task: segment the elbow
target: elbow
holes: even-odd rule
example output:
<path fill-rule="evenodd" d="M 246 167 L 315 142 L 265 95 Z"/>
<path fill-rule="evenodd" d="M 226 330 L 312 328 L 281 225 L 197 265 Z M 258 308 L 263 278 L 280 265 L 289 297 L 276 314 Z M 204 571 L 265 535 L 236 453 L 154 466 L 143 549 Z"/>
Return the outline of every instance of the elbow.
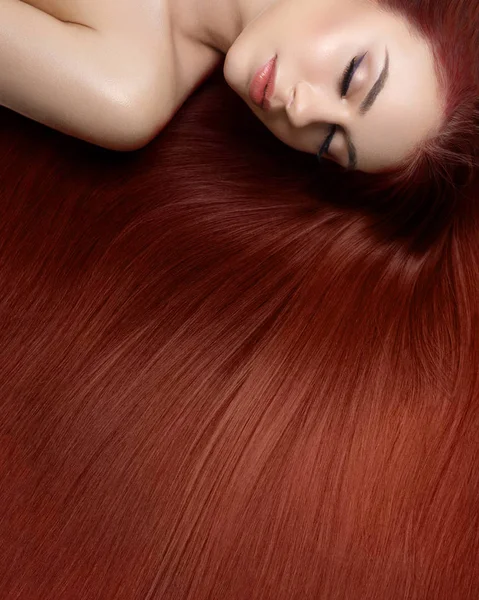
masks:
<path fill-rule="evenodd" d="M 161 106 L 161 102 L 156 102 L 147 96 L 141 97 L 136 96 L 121 101 L 117 99 L 110 101 L 106 111 L 107 117 L 104 121 L 100 140 L 95 143 L 108 149 L 121 152 L 128 152 L 141 149 L 154 139 L 164 127 L 169 120 Z"/>
<path fill-rule="evenodd" d="M 117 111 L 113 111 L 112 118 L 114 120 L 101 137 L 99 145 L 111 150 L 122 152 L 128 152 L 138 150 L 142 148 L 155 138 L 162 128 L 156 120 L 132 108 L 125 112 L 124 110 Z"/>

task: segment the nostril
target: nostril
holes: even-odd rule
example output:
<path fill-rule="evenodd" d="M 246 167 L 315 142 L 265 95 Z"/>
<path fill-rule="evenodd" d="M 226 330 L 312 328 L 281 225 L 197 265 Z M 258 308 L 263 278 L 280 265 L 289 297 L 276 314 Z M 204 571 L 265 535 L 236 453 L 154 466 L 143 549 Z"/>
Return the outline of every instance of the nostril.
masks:
<path fill-rule="evenodd" d="M 310 107 L 311 103 L 309 95 L 309 89 L 304 82 L 300 82 L 292 88 L 287 105 L 287 114 L 292 125 L 297 128 L 301 128 L 307 125 L 311 117 L 310 112 Z"/>
<path fill-rule="evenodd" d="M 296 87 L 293 87 L 290 94 L 290 98 L 288 103 L 287 106 L 288 110 L 291 107 L 295 99 L 296 93 Z"/>

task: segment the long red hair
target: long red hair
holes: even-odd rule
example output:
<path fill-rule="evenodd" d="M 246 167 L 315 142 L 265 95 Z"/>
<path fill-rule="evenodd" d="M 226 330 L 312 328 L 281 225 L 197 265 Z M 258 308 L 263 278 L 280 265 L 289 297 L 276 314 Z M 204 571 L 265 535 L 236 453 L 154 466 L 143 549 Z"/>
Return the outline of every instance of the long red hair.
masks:
<path fill-rule="evenodd" d="M 312 170 L 313 162 L 277 142 L 222 82 L 213 80 L 194 95 L 163 134 L 144 150 L 128 155 L 110 153 L 70 139 L 4 110 L 0 111 L 0 333 L 0 598 L 13 600 L 476 600 L 479 587 L 479 234 L 479 216 L 473 182 L 463 189 L 461 202 L 416 198 L 417 206 L 387 197 L 367 204 L 342 189 L 339 181 Z"/>

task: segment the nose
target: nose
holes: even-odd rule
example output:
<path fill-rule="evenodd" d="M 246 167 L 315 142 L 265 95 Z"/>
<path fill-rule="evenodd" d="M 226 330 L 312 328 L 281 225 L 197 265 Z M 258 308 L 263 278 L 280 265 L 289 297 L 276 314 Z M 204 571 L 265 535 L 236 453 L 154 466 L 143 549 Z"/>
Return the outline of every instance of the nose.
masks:
<path fill-rule="evenodd" d="M 312 124 L 329 124 L 346 125 L 348 120 L 348 109 L 342 101 L 339 95 L 335 95 L 322 88 L 312 86 L 305 82 L 299 82 L 296 86 L 292 103 L 286 107 L 288 117 L 293 126 L 297 128 L 302 128 Z"/>

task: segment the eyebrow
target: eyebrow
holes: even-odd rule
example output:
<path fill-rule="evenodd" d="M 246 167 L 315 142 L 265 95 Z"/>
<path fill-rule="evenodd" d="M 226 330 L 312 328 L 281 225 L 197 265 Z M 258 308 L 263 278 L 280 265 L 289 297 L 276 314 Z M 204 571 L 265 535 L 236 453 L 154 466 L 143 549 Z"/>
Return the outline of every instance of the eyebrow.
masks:
<path fill-rule="evenodd" d="M 386 56 L 384 65 L 382 70 L 377 80 L 364 100 L 361 104 L 360 109 L 360 114 L 365 115 L 372 107 L 381 91 L 382 91 L 389 76 L 389 54 L 386 48 Z"/>
<path fill-rule="evenodd" d="M 377 80 L 374 84 L 364 100 L 363 101 L 360 106 L 360 115 L 363 116 L 371 109 L 380 93 L 383 89 L 389 77 L 389 54 L 386 48 L 386 56 L 383 68 Z M 347 143 L 349 161 L 347 169 L 352 170 L 356 169 L 358 160 L 356 148 L 349 134 L 345 129 L 338 125 L 338 127 L 344 135 Z"/>

